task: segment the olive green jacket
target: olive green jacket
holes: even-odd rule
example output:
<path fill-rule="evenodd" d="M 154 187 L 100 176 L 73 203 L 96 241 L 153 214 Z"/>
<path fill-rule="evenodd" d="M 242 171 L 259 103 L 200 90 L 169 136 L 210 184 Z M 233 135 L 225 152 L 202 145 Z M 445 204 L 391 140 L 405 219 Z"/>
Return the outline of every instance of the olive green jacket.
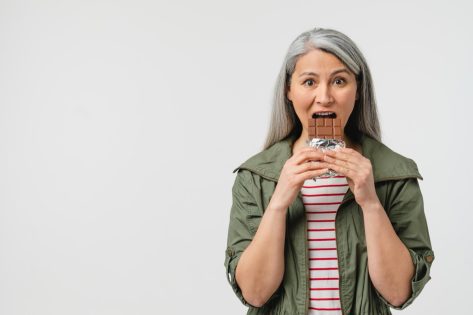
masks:
<path fill-rule="evenodd" d="M 280 286 L 266 304 L 259 308 L 249 305 L 244 299 L 235 279 L 235 270 L 242 253 L 253 239 L 265 210 L 275 189 L 279 176 L 284 164 L 292 155 L 292 141 L 287 139 L 279 142 L 248 160 L 239 167 L 233 189 L 233 204 L 231 209 L 225 264 L 228 280 L 239 299 L 249 307 L 247 314 L 291 314 L 307 314 L 309 305 L 308 243 L 305 211 L 300 193 L 288 209 L 286 228 L 285 255 L 285 270 L 283 280 Z M 409 305 L 419 294 L 430 278 L 431 265 L 434 258 L 423 208 L 423 201 L 417 179 L 422 179 L 415 162 L 394 152 L 381 143 L 368 137 L 362 137 L 362 154 L 371 161 L 377 194 L 398 236 L 408 249 L 415 267 L 415 274 L 412 280 L 412 295 L 402 306 L 393 308 L 402 309 Z M 343 315 L 376 315 L 391 314 L 388 307 L 393 307 L 377 292 L 371 282 L 368 271 L 368 258 L 366 245 L 362 210 L 355 201 L 352 192 L 348 190 L 336 215 L 337 252 L 339 261 L 340 299 Z"/>

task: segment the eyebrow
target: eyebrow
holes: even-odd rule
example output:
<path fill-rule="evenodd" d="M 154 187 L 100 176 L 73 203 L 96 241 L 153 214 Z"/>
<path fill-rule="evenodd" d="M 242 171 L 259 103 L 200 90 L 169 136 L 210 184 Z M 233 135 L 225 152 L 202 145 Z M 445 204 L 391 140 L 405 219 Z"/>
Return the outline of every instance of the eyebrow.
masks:
<path fill-rule="evenodd" d="M 342 68 L 334 71 L 329 75 L 332 76 L 339 73 L 343 72 L 350 73 L 348 69 L 344 68 Z M 317 73 L 313 72 L 304 72 L 299 75 L 299 77 L 305 75 L 320 76 Z"/>

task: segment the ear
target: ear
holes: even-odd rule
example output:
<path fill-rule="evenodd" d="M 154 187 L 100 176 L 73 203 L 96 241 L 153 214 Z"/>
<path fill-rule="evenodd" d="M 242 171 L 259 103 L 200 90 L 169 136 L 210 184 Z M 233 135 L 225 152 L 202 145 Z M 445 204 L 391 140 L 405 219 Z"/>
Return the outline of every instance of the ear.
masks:
<path fill-rule="evenodd" d="M 292 94 L 290 88 L 290 86 L 287 87 L 286 97 L 288 100 L 292 102 Z"/>

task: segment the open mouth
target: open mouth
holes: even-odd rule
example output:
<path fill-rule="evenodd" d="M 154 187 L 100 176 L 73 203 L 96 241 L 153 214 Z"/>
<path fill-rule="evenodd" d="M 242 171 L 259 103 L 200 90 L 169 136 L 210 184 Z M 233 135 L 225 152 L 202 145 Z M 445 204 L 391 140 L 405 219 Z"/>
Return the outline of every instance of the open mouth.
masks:
<path fill-rule="evenodd" d="M 337 116 L 335 112 L 317 112 L 312 115 L 312 118 L 316 119 L 317 118 L 336 118 Z"/>

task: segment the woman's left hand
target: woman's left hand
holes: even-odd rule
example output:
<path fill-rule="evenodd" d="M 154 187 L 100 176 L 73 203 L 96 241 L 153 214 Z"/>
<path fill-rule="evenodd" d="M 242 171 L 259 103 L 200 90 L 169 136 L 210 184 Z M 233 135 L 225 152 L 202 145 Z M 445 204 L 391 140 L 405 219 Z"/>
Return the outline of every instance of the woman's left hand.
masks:
<path fill-rule="evenodd" d="M 328 163 L 329 168 L 346 177 L 351 191 L 353 192 L 356 202 L 363 208 L 368 205 L 379 202 L 375 189 L 371 161 L 366 158 L 355 150 L 347 148 L 343 148 L 336 151 L 325 151 L 324 161 Z"/>

